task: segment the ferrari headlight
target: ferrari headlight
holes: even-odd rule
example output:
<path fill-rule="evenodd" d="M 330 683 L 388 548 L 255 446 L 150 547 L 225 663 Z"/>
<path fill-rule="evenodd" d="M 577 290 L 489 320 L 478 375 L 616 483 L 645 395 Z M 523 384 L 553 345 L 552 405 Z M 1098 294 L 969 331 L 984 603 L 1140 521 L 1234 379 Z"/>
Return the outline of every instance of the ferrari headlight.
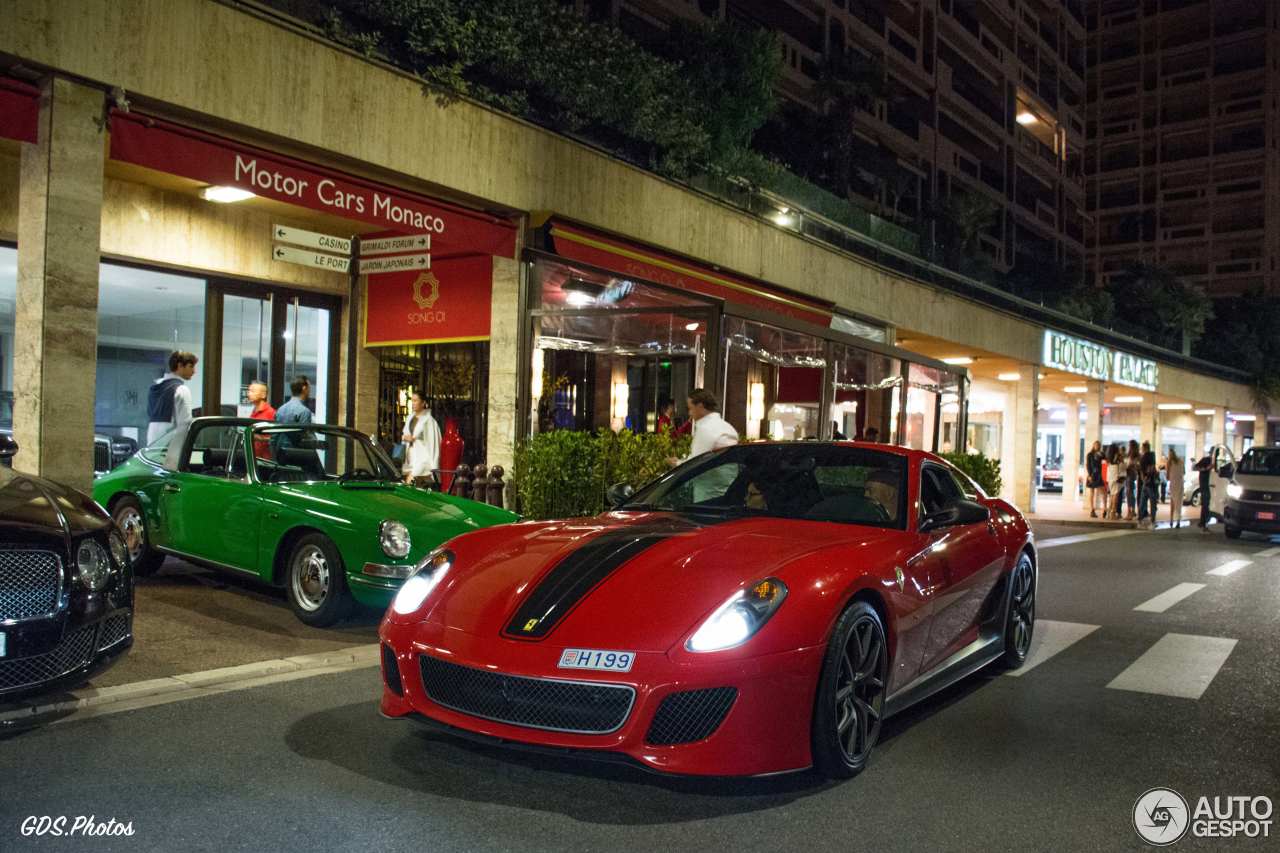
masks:
<path fill-rule="evenodd" d="M 381 547 L 385 555 L 394 558 L 403 558 L 408 555 L 411 547 L 411 541 L 410 534 L 406 526 L 395 520 L 384 520 L 379 527 L 379 538 Z"/>
<path fill-rule="evenodd" d="M 775 578 L 767 578 L 736 592 L 708 617 L 687 642 L 686 649 L 692 652 L 709 652 L 731 648 L 742 644 L 752 637 L 772 615 L 786 598 L 787 588 L 783 582 Z"/>
<path fill-rule="evenodd" d="M 1226 488 L 1226 492 L 1229 498 L 1235 499 L 1239 500 L 1242 496 L 1244 491 L 1242 486 L 1234 482 L 1228 484 Z"/>
<path fill-rule="evenodd" d="M 392 610 L 399 615 L 408 615 L 417 611 L 451 568 L 455 555 L 449 550 L 441 548 L 433 551 L 418 563 L 413 574 L 403 584 L 392 602 Z"/>
<path fill-rule="evenodd" d="M 123 570 L 129 563 L 128 554 L 128 550 L 123 538 L 118 532 L 113 531 L 110 535 L 109 540 L 109 547 L 117 569 Z"/>
<path fill-rule="evenodd" d="M 89 589 L 93 591 L 100 591 L 105 587 L 110 569 L 110 565 L 107 553 L 97 541 L 92 539 L 85 539 L 80 544 L 77 551 L 77 565 L 81 582 Z"/>

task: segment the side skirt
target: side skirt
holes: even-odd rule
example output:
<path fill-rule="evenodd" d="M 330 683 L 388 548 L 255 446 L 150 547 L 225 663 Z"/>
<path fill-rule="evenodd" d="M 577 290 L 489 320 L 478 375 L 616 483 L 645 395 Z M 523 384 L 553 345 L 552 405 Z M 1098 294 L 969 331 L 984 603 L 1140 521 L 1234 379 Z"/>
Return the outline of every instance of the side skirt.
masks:
<path fill-rule="evenodd" d="M 1000 657 L 1003 652 L 1004 640 L 1002 633 L 986 636 L 982 636 L 964 648 L 958 651 L 932 671 L 921 676 L 891 696 L 886 700 L 884 716 L 891 716 L 927 698 L 988 665 Z"/>
<path fill-rule="evenodd" d="M 272 586 L 276 585 L 264 580 L 258 572 L 227 564 L 175 550 L 156 546 L 154 550 L 167 556 L 173 556 L 203 567 L 232 572 L 257 579 Z"/>

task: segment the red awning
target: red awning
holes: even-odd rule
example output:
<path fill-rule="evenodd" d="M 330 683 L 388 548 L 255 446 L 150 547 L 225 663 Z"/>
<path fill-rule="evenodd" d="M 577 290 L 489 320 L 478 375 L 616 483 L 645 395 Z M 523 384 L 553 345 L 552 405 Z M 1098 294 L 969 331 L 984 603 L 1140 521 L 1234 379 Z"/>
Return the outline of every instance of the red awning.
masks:
<path fill-rule="evenodd" d="M 516 227 L 513 222 L 376 183 L 180 125 L 134 113 L 112 113 L 110 158 L 215 185 L 236 186 L 267 198 L 387 228 L 403 234 L 430 233 L 433 254 L 487 254 L 511 257 L 515 253 Z"/>
<path fill-rule="evenodd" d="M 639 278 L 720 298 L 728 302 L 770 311 L 817 325 L 830 326 L 834 305 L 778 289 L 637 244 L 632 244 L 577 226 L 554 221 L 550 230 L 556 252 L 564 257 Z"/>
<path fill-rule="evenodd" d="M 6 138 L 34 144 L 37 140 L 39 104 L 39 88 L 8 78 L 0 77 L 0 138 Z"/>

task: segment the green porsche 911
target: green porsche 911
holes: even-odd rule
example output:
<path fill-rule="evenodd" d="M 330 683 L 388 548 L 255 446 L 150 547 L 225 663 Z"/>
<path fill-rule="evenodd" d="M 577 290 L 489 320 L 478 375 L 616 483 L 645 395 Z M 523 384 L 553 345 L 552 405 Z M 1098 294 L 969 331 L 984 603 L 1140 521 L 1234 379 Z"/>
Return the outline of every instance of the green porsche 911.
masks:
<path fill-rule="evenodd" d="M 233 418 L 206 417 L 167 434 L 94 483 L 93 498 L 111 513 L 126 538 L 135 575 L 154 573 L 166 555 L 176 555 L 206 565 L 247 573 L 284 588 L 299 620 L 314 626 L 330 625 L 346 616 L 353 601 L 384 609 L 420 559 L 447 540 L 464 532 L 516 520 L 517 515 L 491 505 L 406 486 L 388 456 L 361 432 L 330 425 L 287 425 Z"/>

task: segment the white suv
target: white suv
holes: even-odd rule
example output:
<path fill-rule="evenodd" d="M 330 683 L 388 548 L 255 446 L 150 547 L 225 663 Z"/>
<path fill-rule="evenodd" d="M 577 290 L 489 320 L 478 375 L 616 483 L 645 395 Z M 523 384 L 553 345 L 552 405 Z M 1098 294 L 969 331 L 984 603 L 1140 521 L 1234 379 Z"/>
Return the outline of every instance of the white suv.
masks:
<path fill-rule="evenodd" d="M 1227 538 L 1238 538 L 1244 530 L 1268 534 L 1280 533 L 1280 447 L 1264 447 L 1256 446 L 1247 450 L 1230 475 L 1230 481 L 1225 490 L 1226 498 L 1222 514 Z"/>

